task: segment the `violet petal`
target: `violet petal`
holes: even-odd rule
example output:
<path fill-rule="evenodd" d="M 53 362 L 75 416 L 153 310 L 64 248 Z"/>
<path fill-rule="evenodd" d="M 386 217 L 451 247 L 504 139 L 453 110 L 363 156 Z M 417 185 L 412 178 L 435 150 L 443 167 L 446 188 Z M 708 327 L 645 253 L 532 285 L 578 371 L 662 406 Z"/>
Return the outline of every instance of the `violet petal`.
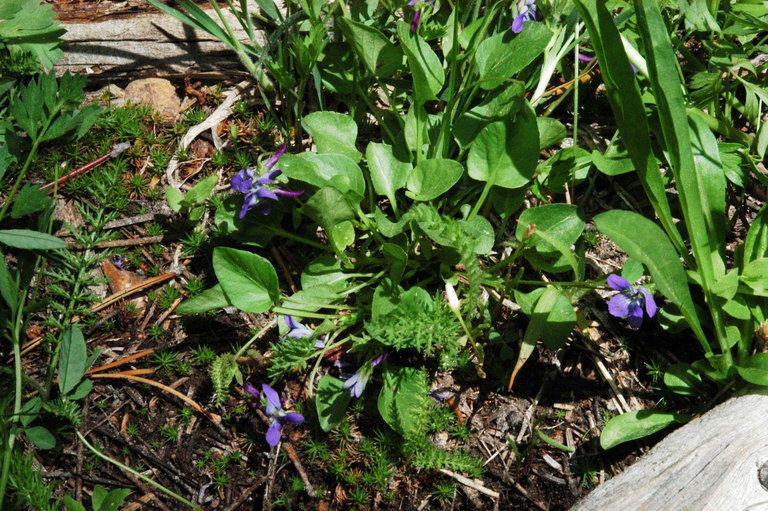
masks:
<path fill-rule="evenodd" d="M 630 313 L 630 309 L 631 299 L 622 293 L 620 293 L 613 296 L 610 300 L 608 304 L 608 309 L 610 314 L 616 317 L 623 318 L 627 317 Z"/>
<path fill-rule="evenodd" d="M 649 317 L 653 317 L 656 313 L 658 311 L 658 307 L 654 300 L 653 295 L 646 289 L 640 286 L 639 291 L 643 294 L 645 303 L 645 310 Z"/>
<path fill-rule="evenodd" d="M 233 189 L 241 193 L 247 193 L 251 190 L 253 183 L 254 171 L 250 168 L 242 168 L 231 180 L 231 185 Z"/>
<path fill-rule="evenodd" d="M 277 392 L 273 388 L 266 384 L 262 384 L 262 390 L 267 400 L 266 413 L 269 415 L 274 416 L 277 410 L 281 410 L 281 404 L 279 396 Z"/>
<path fill-rule="evenodd" d="M 274 447 L 279 443 L 281 435 L 282 425 L 279 421 L 273 420 L 269 427 L 265 436 L 266 440 L 269 445 Z"/>
<path fill-rule="evenodd" d="M 300 413 L 290 412 L 285 414 L 282 419 L 286 422 L 293 424 L 301 424 L 306 420 Z"/>
<path fill-rule="evenodd" d="M 284 143 L 282 147 L 272 156 L 269 159 L 265 165 L 266 169 L 271 169 L 278 161 L 281 156 L 286 152 L 287 145 Z"/>
<path fill-rule="evenodd" d="M 626 290 L 631 288 L 630 284 L 623 276 L 612 274 L 607 277 L 607 282 L 610 287 L 615 290 L 620 291 Z"/>
<path fill-rule="evenodd" d="M 641 307 L 637 307 L 632 309 L 626 319 L 630 327 L 634 328 L 638 328 L 642 325 L 643 319 L 643 310 Z"/>

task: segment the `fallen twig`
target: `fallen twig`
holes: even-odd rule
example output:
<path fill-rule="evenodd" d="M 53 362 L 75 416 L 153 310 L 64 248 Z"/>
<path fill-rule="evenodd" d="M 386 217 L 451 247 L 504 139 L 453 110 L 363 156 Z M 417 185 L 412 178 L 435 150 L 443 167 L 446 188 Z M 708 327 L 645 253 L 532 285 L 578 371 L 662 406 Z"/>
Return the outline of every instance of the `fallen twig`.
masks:
<path fill-rule="evenodd" d="M 92 313 L 97 312 L 109 306 L 122 299 L 144 289 L 178 276 L 176 272 L 168 272 L 155 277 L 150 278 L 129 288 L 114 294 L 92 307 L 90 311 Z"/>
<path fill-rule="evenodd" d="M 177 397 L 186 403 L 194 410 L 204 415 L 215 424 L 221 423 L 221 417 L 205 410 L 196 402 L 182 393 L 157 381 L 137 376 L 128 372 L 120 373 L 92 374 L 90 378 L 103 378 L 126 379 L 154 386 L 163 390 Z"/>
<path fill-rule="evenodd" d="M 473 480 L 466 477 L 446 469 L 439 469 L 440 472 L 453 478 L 462 484 L 466 486 L 474 489 L 494 499 L 500 499 L 500 494 L 478 483 Z"/>
<path fill-rule="evenodd" d="M 219 123 L 223 121 L 231 115 L 233 106 L 241 97 L 252 82 L 246 80 L 239 83 L 229 91 L 226 98 L 206 120 L 190 128 L 178 144 L 177 148 L 166 169 L 166 177 L 169 185 L 177 189 L 179 189 L 183 183 L 178 181 L 176 177 L 176 170 L 179 163 L 178 152 L 185 150 L 200 134 L 209 129 L 215 130 Z"/>

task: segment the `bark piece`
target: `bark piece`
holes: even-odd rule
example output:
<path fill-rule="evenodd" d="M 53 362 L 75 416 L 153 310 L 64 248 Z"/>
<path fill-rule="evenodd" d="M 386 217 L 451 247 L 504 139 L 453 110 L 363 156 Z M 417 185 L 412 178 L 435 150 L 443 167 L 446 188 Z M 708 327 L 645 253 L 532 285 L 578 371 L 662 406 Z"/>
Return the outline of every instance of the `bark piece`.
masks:
<path fill-rule="evenodd" d="M 763 509 L 768 505 L 768 479 L 765 487 L 761 483 L 761 475 L 768 475 L 768 429 L 764 426 L 768 414 L 768 395 L 751 394 L 731 399 L 670 434 L 637 462 L 619 475 L 601 485 L 574 507 L 573 511 L 613 511 L 641 510 L 656 511 L 662 509 L 708 511 Z"/>

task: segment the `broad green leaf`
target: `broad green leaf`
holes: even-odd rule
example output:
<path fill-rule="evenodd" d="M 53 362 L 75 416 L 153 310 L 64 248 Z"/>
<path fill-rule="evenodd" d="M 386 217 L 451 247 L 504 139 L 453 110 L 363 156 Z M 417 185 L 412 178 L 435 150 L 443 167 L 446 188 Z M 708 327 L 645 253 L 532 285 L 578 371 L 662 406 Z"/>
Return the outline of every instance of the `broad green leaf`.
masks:
<path fill-rule="evenodd" d="M 620 34 L 614 23 L 614 19 L 603 3 L 596 0 L 576 0 L 575 3 L 587 28 L 593 48 L 600 64 L 601 75 L 606 88 L 606 94 L 621 134 L 621 140 L 625 146 L 650 202 L 659 217 L 661 223 L 676 248 L 682 253 L 687 253 L 683 240 L 674 222 L 665 189 L 665 185 L 653 155 L 646 112 L 637 82 L 624 48 Z"/>
<path fill-rule="evenodd" d="M 519 188 L 526 185 L 532 177 L 537 165 L 539 149 L 539 139 L 536 119 L 530 107 L 523 109 L 522 114 L 517 116 L 514 123 L 494 122 L 485 126 L 471 145 L 467 162 L 469 175 L 474 179 L 505 188 Z"/>
<path fill-rule="evenodd" d="M 613 210 L 597 215 L 594 219 L 597 229 L 610 238 L 631 257 L 637 259 L 648 269 L 661 293 L 678 306 L 701 342 L 706 345 L 706 337 L 701 327 L 689 290 L 685 271 L 672 244 L 662 230 L 650 220 L 636 213 L 620 210 Z M 707 344 L 706 352 L 711 350 Z"/>
<path fill-rule="evenodd" d="M 459 223 L 466 235 L 466 239 L 471 241 L 473 245 L 473 249 L 475 253 L 485 255 L 491 252 L 495 243 L 495 232 L 490 222 L 484 216 L 476 215 L 468 219 L 460 220 Z"/>
<path fill-rule="evenodd" d="M 528 293 L 532 299 L 536 299 L 536 295 L 541 293 L 530 315 L 530 320 L 523 338 L 517 360 L 512 372 L 508 386 L 508 390 L 512 389 L 516 376 L 533 352 L 538 341 L 542 340 L 549 349 L 560 349 L 565 343 L 576 322 L 576 314 L 569 298 L 559 288 L 549 287 L 545 290 Z"/>
<path fill-rule="evenodd" d="M 404 249 L 401 246 L 394 243 L 384 243 L 380 246 L 385 257 L 390 266 L 389 277 L 392 282 L 399 283 L 407 265 L 408 259 L 408 255 Z"/>
<path fill-rule="evenodd" d="M 388 77 L 400 67 L 403 57 L 402 53 L 382 32 L 375 28 L 345 17 L 337 17 L 336 21 L 344 32 L 352 47 L 363 62 L 371 75 L 378 77 Z"/>
<path fill-rule="evenodd" d="M 40 250 L 45 250 L 67 248 L 66 242 L 54 236 L 42 232 L 25 229 L 7 229 L 5 230 L 0 230 L 0 243 L 16 248 L 31 250 L 35 249 Z"/>
<path fill-rule="evenodd" d="M 83 379 L 67 396 L 68 399 L 72 401 L 76 401 L 84 398 L 88 396 L 93 389 L 93 382 L 88 379 Z M 86 368 L 89 366 L 86 364 Z"/>
<path fill-rule="evenodd" d="M 768 385 L 768 353 L 758 353 L 749 357 L 744 361 L 735 366 L 739 375 L 746 381 L 753 384 L 763 386 Z"/>
<path fill-rule="evenodd" d="M 324 432 L 328 432 L 338 425 L 345 417 L 346 410 L 351 399 L 351 395 L 349 389 L 343 388 L 344 382 L 339 379 L 329 375 L 325 375 L 318 383 L 315 401 L 318 418 L 319 423 Z"/>
<path fill-rule="evenodd" d="M 184 194 L 174 187 L 168 186 L 165 191 L 166 200 L 170 208 L 177 212 L 180 212 L 182 208 L 182 202 L 184 199 Z"/>
<path fill-rule="evenodd" d="M 339 302 L 342 298 L 327 287 L 319 286 L 321 287 L 312 287 L 303 289 L 296 292 L 290 296 L 284 297 L 283 302 L 284 306 L 296 311 L 314 312 Z M 296 317 L 304 317 L 301 312 L 296 312 L 291 314 Z"/>
<path fill-rule="evenodd" d="M 552 32 L 542 23 L 533 23 L 526 26 L 525 30 L 518 35 L 514 35 L 509 31 L 504 31 L 483 41 L 478 47 L 476 54 L 476 59 L 480 77 L 479 84 L 481 88 L 488 90 L 494 89 L 505 82 L 524 68 L 543 53 L 552 36 Z"/>
<path fill-rule="evenodd" d="M 567 339 L 576 322 L 576 313 L 570 299 L 561 289 L 554 287 L 548 287 L 536 304 L 525 334 L 525 339 L 536 340 L 542 340 L 549 349 L 555 350 L 564 346 Z"/>
<path fill-rule="evenodd" d="M 438 197 L 451 188 L 460 179 L 464 172 L 464 168 L 459 162 L 449 159 L 440 158 L 424 160 L 415 167 L 408 178 L 406 195 L 414 200 L 421 201 L 430 201 Z"/>
<path fill-rule="evenodd" d="M 734 269 L 718 279 L 712 287 L 711 290 L 714 295 L 724 299 L 729 300 L 735 296 L 738 290 L 739 278 L 738 271 Z"/>
<path fill-rule="evenodd" d="M 93 490 L 92 505 L 93 511 L 116 511 L 123 504 L 125 500 L 132 492 L 132 490 L 125 488 L 120 488 L 109 491 L 102 487 L 97 485 Z"/>
<path fill-rule="evenodd" d="M 397 34 L 407 58 L 408 63 L 413 79 L 416 103 L 422 105 L 427 101 L 435 100 L 443 86 L 445 75 L 441 62 L 429 45 L 418 33 L 412 33 L 409 24 L 404 22 L 397 22 Z"/>
<path fill-rule="evenodd" d="M 355 212 L 342 193 L 335 188 L 325 187 L 317 191 L 305 204 L 302 208 L 302 212 L 319 224 L 326 232 L 335 251 L 339 253 L 354 240 L 354 227 L 350 221 L 356 217 Z"/>
<path fill-rule="evenodd" d="M 495 121 L 506 121 L 513 118 L 525 102 L 524 98 L 525 88 L 521 82 L 514 81 L 502 88 L 488 92 L 482 102 L 465 113 L 458 118 L 453 128 L 453 135 L 459 145 L 463 149 L 469 145 L 486 125 Z"/>
<path fill-rule="evenodd" d="M 568 267 L 572 269 L 576 278 L 580 278 L 582 272 L 581 267 L 570 246 L 578 240 L 585 227 L 585 223 L 579 211 L 577 206 L 565 204 L 551 204 L 527 209 L 519 217 L 515 234 L 518 241 L 522 241 L 526 230 L 532 226 L 536 226 L 532 233 L 533 241 L 529 243 L 530 247 L 525 250 L 525 257 L 534 264 L 547 271 L 559 272 L 566 271 Z"/>
<path fill-rule="evenodd" d="M 664 373 L 664 383 L 671 391 L 681 395 L 694 396 L 700 395 L 703 389 L 701 378 L 697 372 L 689 364 L 683 363 L 678 363 L 670 366 Z"/>
<path fill-rule="evenodd" d="M 86 508 L 80 503 L 76 501 L 71 497 L 69 495 L 65 495 L 62 501 L 67 511 L 86 511 Z"/>
<path fill-rule="evenodd" d="M 11 211 L 11 218 L 17 219 L 30 214 L 43 210 L 52 205 L 52 200 L 46 191 L 40 190 L 39 186 L 26 184 L 19 192 L 14 201 Z"/>
<path fill-rule="evenodd" d="M 79 328 L 75 326 L 69 326 L 62 334 L 59 364 L 58 367 L 58 382 L 60 391 L 62 395 L 66 395 L 78 385 L 82 379 L 86 370 L 87 356 L 87 346 L 83 335 Z"/>
<path fill-rule="evenodd" d="M 382 417 L 395 431 L 405 436 L 412 434 L 420 434 L 423 428 L 427 405 L 427 393 L 429 389 L 424 370 L 411 367 L 389 367 L 383 373 L 383 381 L 378 400 L 378 409 Z"/>
<path fill-rule="evenodd" d="M 46 450 L 53 449 L 56 445 L 56 440 L 49 430 L 42 426 L 35 426 L 24 430 L 24 432 L 28 439 L 36 446 L 41 449 Z"/>
<path fill-rule="evenodd" d="M 584 181 L 587 177 L 593 162 L 593 158 L 591 154 L 579 147 L 572 146 L 561 149 L 552 157 L 538 164 L 536 168 L 536 180 L 545 188 L 555 193 L 565 193 L 565 183 L 573 183 L 578 184 Z"/>
<path fill-rule="evenodd" d="M 392 147 L 386 144 L 372 142 L 368 144 L 366 151 L 366 158 L 370 176 L 373 187 L 377 194 L 386 196 L 395 209 L 397 205 L 395 192 L 405 186 L 408 176 L 412 169 L 411 163 L 397 159 L 393 152 Z"/>
<path fill-rule="evenodd" d="M 330 254 L 324 254 L 311 261 L 304 269 L 301 275 L 301 288 L 306 289 L 317 287 L 324 287 L 335 293 L 340 293 L 346 289 L 346 281 L 349 277 L 342 271 L 340 262 Z"/>
<path fill-rule="evenodd" d="M 349 158 L 356 163 L 360 161 L 361 155 L 355 145 L 358 131 L 357 124 L 349 115 L 326 111 L 318 111 L 303 117 L 302 123 L 307 132 L 311 135 L 317 147 L 317 152 L 321 154 L 341 154 Z M 283 162 L 281 159 L 281 169 Z"/>
<path fill-rule="evenodd" d="M 628 280 L 630 283 L 634 283 L 643 275 L 645 270 L 640 262 L 635 259 L 631 258 L 627 258 L 621 271 L 621 276 Z"/>
<path fill-rule="evenodd" d="M 280 161 L 280 168 L 288 178 L 303 181 L 319 188 L 330 186 L 336 189 L 343 194 L 353 196 L 355 201 L 359 202 L 363 197 L 365 190 L 365 179 L 359 166 L 350 158 L 342 154 L 320 154 L 308 152 L 297 155 L 284 155 Z"/>
<path fill-rule="evenodd" d="M 544 117 L 538 116 L 536 119 L 539 137 L 539 149 L 543 150 L 555 144 L 559 144 L 563 141 L 567 134 L 565 126 L 559 120 L 549 117 Z"/>
<path fill-rule="evenodd" d="M 279 297 L 278 279 L 275 269 L 268 260 L 254 253 L 225 247 L 215 247 L 213 255 L 213 269 L 226 296 L 233 305 L 242 311 L 258 313 L 268 311 Z"/>
<path fill-rule="evenodd" d="M 19 421 L 25 428 L 27 426 L 36 419 L 42 407 L 42 400 L 38 395 L 25 402 L 21 410 Z"/>
<path fill-rule="evenodd" d="M 8 269 L 4 254 L 0 250 L 0 296 L 2 296 L 12 313 L 15 311 L 18 301 L 19 288 L 15 280 Z"/>
<path fill-rule="evenodd" d="M 193 186 L 186 194 L 184 201 L 191 205 L 201 204 L 209 198 L 218 181 L 218 176 L 214 174 L 203 179 Z M 170 189 L 176 189 L 168 187 Z"/>
<path fill-rule="evenodd" d="M 600 443 L 603 449 L 610 449 L 620 444 L 649 436 L 664 429 L 674 423 L 684 421 L 684 417 L 678 414 L 648 410 L 637 410 L 614 417 L 607 422 L 600 437 Z"/>
<path fill-rule="evenodd" d="M 768 257 L 768 204 L 764 204 L 750 226 L 744 244 L 742 262 L 742 267 L 757 259 Z"/>
<path fill-rule="evenodd" d="M 740 278 L 741 282 L 748 286 L 752 294 L 759 296 L 768 296 L 768 258 L 760 258 L 752 261 L 744 266 Z"/>
<path fill-rule="evenodd" d="M 191 298 L 186 300 L 180 304 L 176 311 L 179 315 L 188 315 L 204 313 L 213 310 L 217 310 L 232 305 L 224 292 L 221 284 L 216 284 L 214 287 L 210 288 Z"/>

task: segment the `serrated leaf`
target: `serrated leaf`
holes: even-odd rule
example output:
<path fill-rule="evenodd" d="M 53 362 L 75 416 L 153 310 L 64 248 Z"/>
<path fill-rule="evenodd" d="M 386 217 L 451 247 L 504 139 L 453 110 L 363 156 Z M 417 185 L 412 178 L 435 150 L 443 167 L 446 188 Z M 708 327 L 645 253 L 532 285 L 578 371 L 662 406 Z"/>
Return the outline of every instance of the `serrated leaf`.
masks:
<path fill-rule="evenodd" d="M 423 421 L 425 416 L 427 393 L 429 389 L 426 383 L 426 375 L 423 370 L 411 367 L 389 367 L 383 373 L 383 382 L 378 401 L 378 409 L 383 418 L 394 430 L 403 435 L 419 434 L 424 425 Z"/>

